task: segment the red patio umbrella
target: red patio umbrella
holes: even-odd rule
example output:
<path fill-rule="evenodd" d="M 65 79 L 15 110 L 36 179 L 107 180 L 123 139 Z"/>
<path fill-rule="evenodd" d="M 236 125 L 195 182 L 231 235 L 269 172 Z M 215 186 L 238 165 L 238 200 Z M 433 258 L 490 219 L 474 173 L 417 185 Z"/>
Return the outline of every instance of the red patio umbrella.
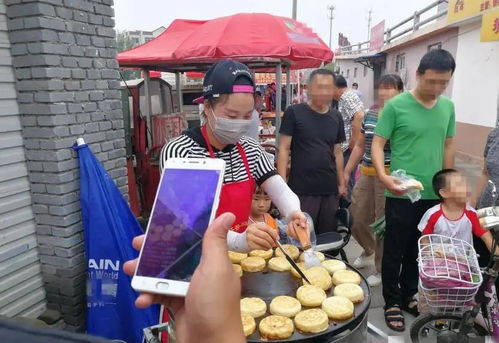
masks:
<path fill-rule="evenodd" d="M 329 48 L 312 30 L 302 23 L 288 18 L 259 13 L 242 13 L 207 21 L 187 20 L 177 19 L 158 37 L 133 49 L 119 53 L 117 58 L 121 67 L 146 67 L 159 69 L 174 65 L 191 65 L 212 63 L 217 60 L 228 58 L 238 59 L 246 62 L 255 59 L 264 58 L 289 61 L 293 69 L 315 68 L 332 60 L 334 54 Z"/>
<path fill-rule="evenodd" d="M 310 68 L 318 67 L 324 62 L 330 62 L 333 57 L 333 53 L 325 43 L 307 26 L 293 19 L 261 13 L 241 13 L 234 15 L 215 19 L 197 27 L 184 42 L 179 45 L 173 52 L 173 57 L 177 60 L 195 60 L 204 59 L 211 60 L 229 58 L 265 57 L 270 58 L 285 59 L 291 61 L 293 69 Z"/>
<path fill-rule="evenodd" d="M 119 53 L 117 59 L 121 67 L 133 67 L 154 65 L 163 64 L 160 62 L 173 61 L 173 52 L 196 28 L 207 22 L 205 21 L 195 20 L 175 19 L 170 25 L 162 34 L 148 42 L 126 51 Z"/>

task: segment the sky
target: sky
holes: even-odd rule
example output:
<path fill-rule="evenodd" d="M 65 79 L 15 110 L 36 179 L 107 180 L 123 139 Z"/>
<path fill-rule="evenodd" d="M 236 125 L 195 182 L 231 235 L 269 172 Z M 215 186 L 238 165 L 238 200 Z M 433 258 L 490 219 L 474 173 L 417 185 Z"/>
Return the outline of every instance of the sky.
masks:
<path fill-rule="evenodd" d="M 161 26 L 167 27 L 174 19 L 211 19 L 223 16 L 244 12 L 268 13 L 288 17 L 292 17 L 292 0 L 175 0 L 115 0 L 114 4 L 116 25 L 117 30 L 144 30 L 151 31 Z M 413 15 L 415 11 L 420 10 L 435 1 L 433 0 L 298 0 L 297 19 L 310 27 L 328 44 L 329 40 L 329 16 L 328 6 L 335 5 L 333 25 L 332 44 L 333 48 L 337 47 L 338 31 L 347 36 L 352 44 L 367 41 L 368 12 L 372 8 L 372 26 L 385 19 L 385 27 L 390 27 Z"/>

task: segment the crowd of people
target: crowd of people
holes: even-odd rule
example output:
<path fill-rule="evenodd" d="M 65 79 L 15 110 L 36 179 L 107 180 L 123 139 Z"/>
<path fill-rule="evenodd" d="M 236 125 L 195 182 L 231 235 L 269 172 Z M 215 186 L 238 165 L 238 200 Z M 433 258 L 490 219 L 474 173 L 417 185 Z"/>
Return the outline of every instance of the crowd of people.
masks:
<path fill-rule="evenodd" d="M 353 263 L 358 269 L 374 263 L 376 272 L 367 279 L 372 287 L 382 284 L 385 304 L 385 320 L 388 327 L 396 331 L 405 331 L 404 311 L 418 316 L 418 291 L 417 242 L 421 234 L 434 233 L 462 238 L 471 242 L 473 234 L 479 238 L 486 250 L 490 250 L 492 239 L 489 232 L 480 228 L 473 205 L 479 203 L 480 190 L 490 178 L 499 185 L 499 133 L 497 128 L 490 134 L 485 151 L 485 163 L 482 177 L 470 205 L 469 190 L 465 179 L 454 167 L 455 112 L 453 102 L 443 95 L 453 75 L 456 66 L 453 55 L 439 48 L 423 55 L 416 73 L 417 83 L 414 89 L 406 91 L 400 76 L 392 74 L 382 76 L 378 82 L 376 104 L 365 110 L 359 90 L 348 88 L 346 80 L 342 76 L 327 69 L 318 69 L 311 73 L 307 87 L 307 102 L 298 101 L 286 109 L 280 129 L 279 150 L 276 170 L 256 141 L 245 136 L 256 104 L 258 111 L 269 102 L 272 107 L 272 85 L 268 85 L 265 95 L 254 92 L 255 86 L 250 71 L 243 65 L 233 61 L 218 62 L 206 75 L 204 100 L 206 124 L 202 127 L 190 130 L 163 148 L 162 160 L 173 157 L 213 157 L 225 159 L 227 163 L 218 216 L 231 211 L 236 217 L 219 219 L 213 226 L 227 226 L 230 220 L 233 230 L 228 230 L 227 239 L 219 239 L 218 249 L 242 250 L 274 248 L 279 235 L 274 219 L 267 214 L 272 201 L 288 223 L 288 234 L 297 238 L 297 230 L 306 226 L 305 212 L 311 216 L 317 234 L 336 230 L 337 221 L 335 214 L 341 197 L 351 200 L 350 210 L 354 219 L 352 234 L 364 251 Z M 421 200 L 413 202 L 408 198 L 400 180 L 391 174 L 400 168 L 422 183 Z M 209 300 L 197 292 L 198 286 L 191 285 L 181 316 L 188 316 L 187 306 L 194 307 L 197 296 L 204 302 Z M 385 226 L 384 239 L 374 234 L 369 225 L 384 218 Z M 142 307 L 161 299 L 144 294 L 137 302 Z M 231 305 L 216 297 L 210 300 L 211 308 L 223 308 Z M 207 235 L 223 238 L 225 230 L 208 230 Z M 203 255 L 202 263 L 196 273 L 201 274 L 207 267 Z M 232 73 L 232 78 L 222 78 L 216 73 Z M 126 270 L 132 274 L 134 263 L 129 263 Z M 229 311 L 219 317 L 229 321 Z M 220 254 L 221 266 L 228 259 Z M 237 329 L 233 337 L 242 338 Z"/>

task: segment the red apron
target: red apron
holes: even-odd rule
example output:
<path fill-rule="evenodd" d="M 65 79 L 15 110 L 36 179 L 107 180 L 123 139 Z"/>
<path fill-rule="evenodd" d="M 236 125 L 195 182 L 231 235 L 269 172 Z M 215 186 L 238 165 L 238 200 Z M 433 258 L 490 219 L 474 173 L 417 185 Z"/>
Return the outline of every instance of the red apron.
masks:
<path fill-rule="evenodd" d="M 238 232 L 244 232 L 247 228 L 250 215 L 252 199 L 255 188 L 255 181 L 251 174 L 248 162 L 247 157 L 241 145 L 238 142 L 236 145 L 243 161 L 248 178 L 248 180 L 244 181 L 227 183 L 222 185 L 219 204 L 216 216 L 228 212 L 233 213 L 236 217 L 232 230 Z M 211 158 L 216 158 L 211 145 L 209 142 L 205 125 L 201 129 L 201 130 Z M 164 323 L 168 322 L 168 311 L 162 311 L 162 322 Z M 168 341 L 166 332 L 162 336 L 162 342 L 167 343 Z"/>
<path fill-rule="evenodd" d="M 216 216 L 228 212 L 233 213 L 236 217 L 232 230 L 238 232 L 244 232 L 248 225 L 248 221 L 250 214 L 252 199 L 256 184 L 254 179 L 251 174 L 247 157 L 241 145 L 237 142 L 236 146 L 243 161 L 243 163 L 249 180 L 236 182 L 226 183 L 222 185 L 219 204 Z M 211 158 L 216 158 L 211 145 L 208 139 L 206 126 L 202 126 L 201 130 Z"/>

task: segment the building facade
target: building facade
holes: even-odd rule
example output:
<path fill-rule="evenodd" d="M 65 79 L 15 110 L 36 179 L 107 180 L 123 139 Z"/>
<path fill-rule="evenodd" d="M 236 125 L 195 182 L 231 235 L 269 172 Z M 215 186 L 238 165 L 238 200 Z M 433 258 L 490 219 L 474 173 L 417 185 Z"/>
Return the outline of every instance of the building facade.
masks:
<path fill-rule="evenodd" d="M 370 53 L 367 48 L 357 50 L 347 47 L 346 53 L 340 53 L 335 60 L 339 70 L 347 79 L 349 86 L 356 81 L 364 95 L 364 101 L 367 107 L 375 103 L 374 91 L 377 81 L 382 74 L 393 73 L 400 75 L 407 89 L 412 89 L 416 84 L 416 72 L 420 59 L 428 50 L 441 48 L 448 50 L 455 57 L 457 66 L 454 76 L 444 94 L 454 100 L 456 115 L 457 127 L 456 140 L 458 157 L 480 164 L 483 159 L 483 151 L 488 132 L 498 124 L 499 110 L 499 78 L 492 75 L 499 75 L 499 42 L 480 42 L 481 17 L 475 17 L 459 22 L 449 24 L 445 15 L 445 8 L 439 6 L 440 17 L 423 27 L 418 27 L 414 24 L 414 30 L 393 41 L 386 41 L 382 48 Z M 367 74 L 358 72 L 368 65 Z M 367 42 L 353 46 L 360 47 Z"/>

